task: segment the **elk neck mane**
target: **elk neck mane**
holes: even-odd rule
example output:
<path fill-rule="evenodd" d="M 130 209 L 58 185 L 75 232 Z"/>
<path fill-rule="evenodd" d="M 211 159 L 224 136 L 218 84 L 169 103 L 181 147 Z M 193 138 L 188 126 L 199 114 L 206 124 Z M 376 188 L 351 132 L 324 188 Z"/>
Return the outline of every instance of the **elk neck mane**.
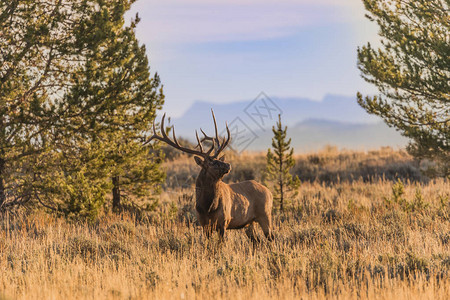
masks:
<path fill-rule="evenodd" d="M 206 170 L 202 169 L 199 174 L 196 181 L 196 208 L 199 213 L 206 214 L 215 210 L 218 208 L 221 189 L 221 185 L 226 185 L 220 179 L 216 179 L 209 175 Z"/>

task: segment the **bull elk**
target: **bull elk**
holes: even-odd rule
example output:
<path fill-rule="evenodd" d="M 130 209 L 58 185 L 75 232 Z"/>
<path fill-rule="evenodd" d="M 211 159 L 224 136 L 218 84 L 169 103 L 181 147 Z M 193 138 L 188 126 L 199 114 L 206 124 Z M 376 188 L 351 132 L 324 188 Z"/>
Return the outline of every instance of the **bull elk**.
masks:
<path fill-rule="evenodd" d="M 268 240 L 273 240 L 272 227 L 272 210 L 273 198 L 271 192 L 264 186 L 252 180 L 231 184 L 227 184 L 222 181 L 223 177 L 230 172 L 232 166 L 224 161 L 224 156 L 218 157 L 221 152 L 225 149 L 230 141 L 230 130 L 226 124 L 227 138 L 219 138 L 215 114 L 211 109 L 215 128 L 215 138 L 208 136 L 204 131 L 200 129 L 204 136 L 201 141 L 196 130 L 197 146 L 193 149 L 181 146 L 177 140 L 174 127 L 172 129 L 173 139 L 169 138 L 164 129 L 165 114 L 161 119 L 161 135 L 157 134 L 154 122 L 153 125 L 153 134 L 146 144 L 155 139 L 163 142 L 185 153 L 194 155 L 195 162 L 200 166 L 201 170 L 196 180 L 196 206 L 197 218 L 208 238 L 214 230 L 218 231 L 222 240 L 227 229 L 240 229 L 245 227 L 247 236 L 252 240 L 256 240 L 254 223 L 258 222 Z M 209 149 L 205 151 L 204 141 L 208 141 L 212 144 Z"/>

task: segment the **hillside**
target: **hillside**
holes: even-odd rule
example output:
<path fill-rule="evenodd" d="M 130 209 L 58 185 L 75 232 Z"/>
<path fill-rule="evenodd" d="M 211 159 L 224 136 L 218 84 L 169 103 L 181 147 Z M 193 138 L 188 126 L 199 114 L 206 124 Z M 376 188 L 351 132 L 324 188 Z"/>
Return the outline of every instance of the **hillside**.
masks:
<path fill-rule="evenodd" d="M 294 148 L 298 151 L 306 151 L 317 150 L 328 144 L 336 145 L 343 148 L 360 149 L 371 149 L 384 146 L 401 147 L 406 145 L 407 140 L 393 129 L 384 124 L 381 120 L 367 114 L 356 102 L 353 97 L 335 96 L 325 96 L 321 102 L 302 98 L 274 98 L 266 100 L 277 106 L 282 115 L 283 124 L 289 126 L 289 134 L 292 139 Z M 235 138 L 237 132 L 246 131 L 240 135 L 251 142 L 240 145 L 232 145 L 239 152 L 243 150 L 265 150 L 269 144 L 272 136 L 271 127 L 275 122 L 278 111 L 265 112 L 260 106 L 259 112 L 265 116 L 264 125 L 260 126 L 245 112 L 256 103 L 249 100 L 224 104 L 216 104 L 208 102 L 195 102 L 182 117 L 173 119 L 171 124 L 175 124 L 177 135 L 193 140 L 195 129 L 202 128 L 212 133 L 213 127 L 209 109 L 214 108 L 220 130 L 223 130 L 224 123 L 228 122 Z"/>

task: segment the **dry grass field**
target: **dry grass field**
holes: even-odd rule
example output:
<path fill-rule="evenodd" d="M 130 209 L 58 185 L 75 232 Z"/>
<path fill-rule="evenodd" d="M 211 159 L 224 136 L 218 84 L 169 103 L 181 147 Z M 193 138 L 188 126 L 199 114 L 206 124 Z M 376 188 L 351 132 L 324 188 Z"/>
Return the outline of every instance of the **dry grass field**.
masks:
<path fill-rule="evenodd" d="M 299 155 L 294 173 L 301 175 L 302 183 L 298 195 L 291 199 L 287 212 L 274 212 L 275 241 L 252 244 L 242 230 L 227 231 L 225 242 L 220 243 L 217 236 L 207 241 L 196 223 L 191 178 L 197 171 L 190 159 L 180 158 L 167 164 L 168 182 L 154 211 L 136 216 L 130 214 L 114 215 L 107 213 L 93 223 L 77 220 L 66 220 L 40 211 L 22 212 L 2 216 L 0 223 L 0 299 L 321 299 L 325 298 L 350 299 L 354 298 L 383 299 L 448 299 L 450 292 L 450 183 L 444 179 L 430 180 L 421 177 L 410 158 L 403 152 L 386 149 L 367 153 L 328 149 L 318 153 Z M 264 163 L 264 156 L 246 154 L 231 158 L 233 169 L 229 181 L 251 178 L 259 179 Z M 403 184 L 396 181 L 397 177 L 403 180 Z"/>

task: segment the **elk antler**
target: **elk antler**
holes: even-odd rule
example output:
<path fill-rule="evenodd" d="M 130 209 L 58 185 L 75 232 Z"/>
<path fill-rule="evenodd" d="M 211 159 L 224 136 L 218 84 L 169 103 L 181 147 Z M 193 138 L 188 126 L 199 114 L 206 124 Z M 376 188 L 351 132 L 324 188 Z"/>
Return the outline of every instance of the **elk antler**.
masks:
<path fill-rule="evenodd" d="M 200 156 L 204 158 L 216 158 L 226 147 L 230 140 L 230 131 L 227 124 L 226 126 L 227 134 L 227 139 L 224 138 L 221 144 L 218 134 L 217 125 L 215 117 L 213 111 L 212 112 L 215 128 L 216 137 L 214 138 L 207 136 L 202 129 L 201 131 L 204 137 L 201 141 L 196 130 L 196 138 L 198 143 L 197 147 L 201 150 L 200 151 L 188 148 L 181 146 L 177 140 L 175 133 L 175 127 L 172 128 L 172 132 L 173 140 L 168 137 L 164 129 L 165 113 L 163 116 L 161 122 L 161 132 L 162 136 L 157 134 L 156 129 L 155 122 L 153 121 L 153 134 L 143 145 L 147 144 L 154 139 L 162 141 L 173 147 L 186 153 Z M 202 142 L 206 140 L 211 140 L 212 144 L 209 150 L 205 152 L 202 143 Z M 214 155 L 211 155 L 211 153 L 214 149 L 215 151 Z M 215 147 L 217 143 L 218 148 L 216 150 Z"/>
<path fill-rule="evenodd" d="M 216 144 L 218 148 L 216 150 L 215 148 L 215 153 L 212 158 L 215 158 L 225 149 L 229 142 L 231 137 L 230 131 L 226 122 L 227 137 L 226 139 L 224 138 L 221 143 L 218 134 L 217 124 L 216 119 L 213 110 L 211 109 L 212 114 L 215 128 L 215 138 L 209 136 L 201 129 L 200 129 L 204 137 L 201 141 L 202 142 L 206 140 L 211 140 L 214 146 Z"/>

